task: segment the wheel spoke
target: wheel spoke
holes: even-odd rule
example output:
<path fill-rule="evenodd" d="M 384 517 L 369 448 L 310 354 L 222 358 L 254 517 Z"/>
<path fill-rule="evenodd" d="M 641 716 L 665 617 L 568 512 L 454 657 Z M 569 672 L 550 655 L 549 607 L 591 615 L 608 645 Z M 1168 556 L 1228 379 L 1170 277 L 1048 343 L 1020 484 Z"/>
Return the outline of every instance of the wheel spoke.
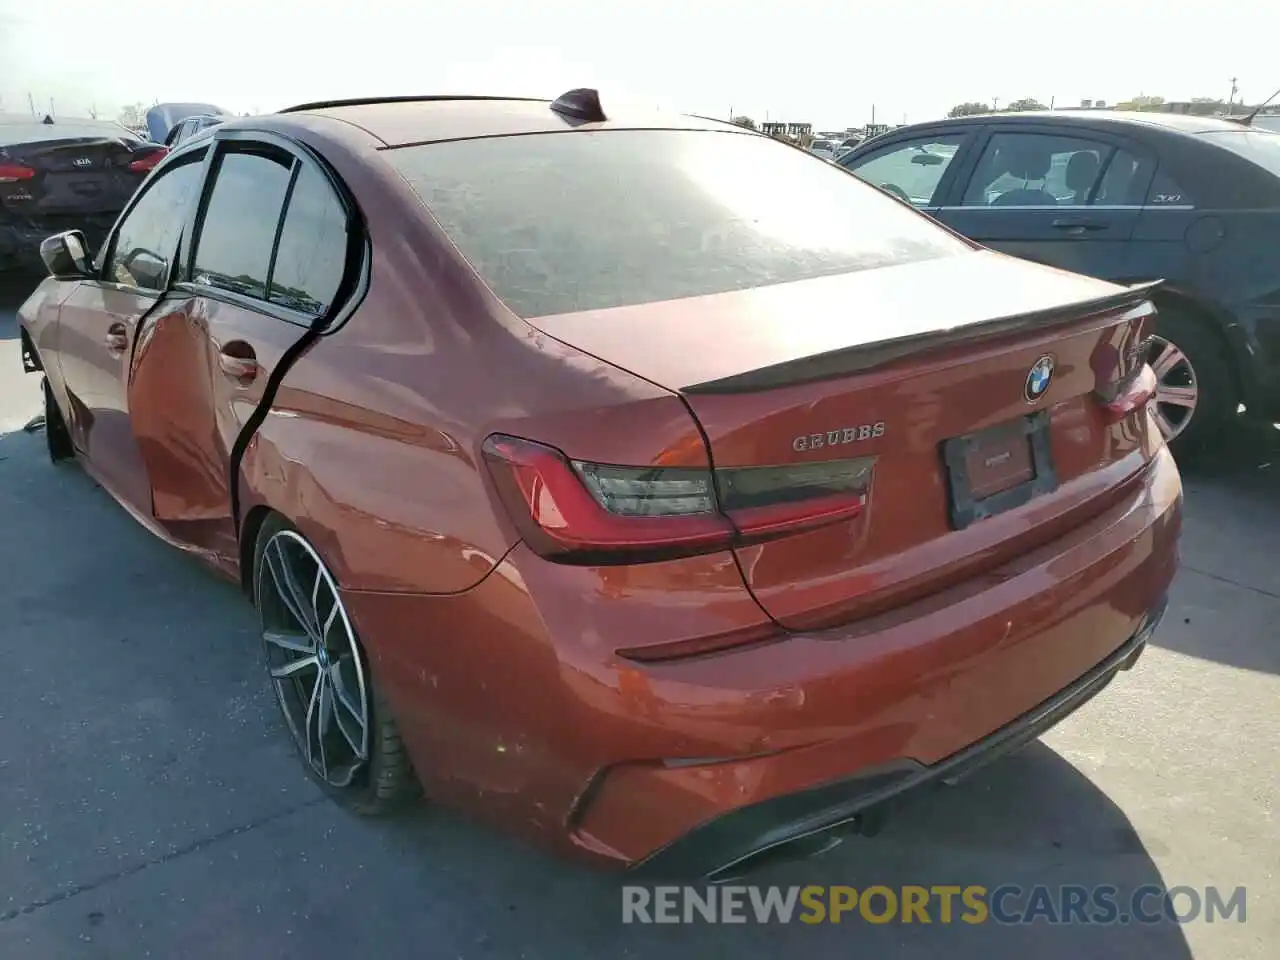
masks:
<path fill-rule="evenodd" d="M 277 541 L 273 541 L 266 552 L 267 565 L 277 589 L 277 595 L 300 627 L 314 638 L 318 638 L 318 627 L 313 614 L 308 612 L 309 605 L 304 591 L 294 575 L 289 563 Z"/>
<path fill-rule="evenodd" d="M 336 600 L 320 632 L 320 642 L 325 644 L 328 640 L 330 631 L 339 614 L 340 610 L 339 606 Z"/>
<path fill-rule="evenodd" d="M 323 671 L 318 671 L 313 685 L 305 716 L 303 728 L 307 762 L 315 764 L 312 737 L 312 731 L 315 720 L 316 708 L 325 675 Z"/>
<path fill-rule="evenodd" d="M 1167 440 L 1173 437 L 1177 431 L 1168 419 L 1162 410 L 1157 406 L 1154 410 L 1154 416 L 1158 426 L 1163 436 Z"/>
<path fill-rule="evenodd" d="M 317 740 L 322 774 L 327 778 L 329 773 L 325 739 L 331 728 L 333 717 L 333 698 L 331 686 L 327 672 L 320 672 L 317 682 L 319 690 L 316 724 L 317 730 Z"/>
<path fill-rule="evenodd" d="M 1193 408 L 1197 405 L 1198 393 L 1196 387 L 1180 386 L 1166 386 L 1162 385 L 1157 388 L 1156 399 L 1158 403 L 1166 403 L 1185 408 Z"/>
<path fill-rule="evenodd" d="M 331 669 L 330 682 L 336 703 L 335 716 L 338 727 L 357 758 L 364 759 L 366 750 L 364 741 L 366 734 L 365 718 L 362 704 L 358 706 L 348 689 L 346 679 L 342 671 L 342 662 L 337 662 Z M 354 726 L 354 731 L 348 728 Z"/>
<path fill-rule="evenodd" d="M 316 645 L 308 634 L 302 634 L 268 630 L 263 632 L 263 639 L 268 643 L 282 649 L 301 654 L 314 654 Z"/>
<path fill-rule="evenodd" d="M 1158 379 L 1163 381 L 1172 370 L 1186 359 L 1182 351 L 1171 343 L 1165 341 L 1162 351 L 1151 365 Z"/>
<path fill-rule="evenodd" d="M 289 677 L 304 669 L 311 668 L 319 668 L 318 659 L 313 655 L 293 660 L 279 667 L 272 668 L 270 672 L 271 676 L 276 679 L 281 679 Z"/>

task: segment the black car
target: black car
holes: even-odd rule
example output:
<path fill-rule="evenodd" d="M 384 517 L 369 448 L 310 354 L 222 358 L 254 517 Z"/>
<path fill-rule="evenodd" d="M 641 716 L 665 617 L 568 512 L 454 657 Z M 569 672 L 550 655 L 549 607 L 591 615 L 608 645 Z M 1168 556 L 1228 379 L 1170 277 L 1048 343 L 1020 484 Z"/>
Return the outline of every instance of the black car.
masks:
<path fill-rule="evenodd" d="M 95 250 L 143 179 L 167 152 L 167 148 L 143 139 L 119 124 L 90 120 L 51 120 L 37 122 L 27 118 L 0 119 L 0 268 L 21 267 L 44 270 L 39 251 L 41 242 L 48 236 L 71 229 L 82 230 Z"/>
<path fill-rule="evenodd" d="M 1249 415 L 1280 421 L 1280 134 L 1218 119 L 1162 114 L 1059 111 L 967 117 L 905 127 L 864 144 L 838 160 L 839 165 L 926 212 L 967 237 L 1009 254 L 1120 283 L 1164 279 L 1155 295 L 1160 311 L 1148 358 L 1160 381 L 1154 408 L 1162 430 L 1178 453 L 1203 450 L 1244 404 Z"/>

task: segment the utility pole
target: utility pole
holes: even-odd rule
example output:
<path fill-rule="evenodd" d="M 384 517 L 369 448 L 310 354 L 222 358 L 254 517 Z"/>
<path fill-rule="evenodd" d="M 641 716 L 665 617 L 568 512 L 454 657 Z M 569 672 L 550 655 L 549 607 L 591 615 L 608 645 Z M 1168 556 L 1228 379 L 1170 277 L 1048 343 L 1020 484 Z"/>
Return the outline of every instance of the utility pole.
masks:
<path fill-rule="evenodd" d="M 34 101 L 33 94 L 29 92 L 28 96 L 29 100 L 29 105 L 33 120 L 38 120 L 38 117 Z"/>
<path fill-rule="evenodd" d="M 1228 108 L 1227 114 L 1230 115 L 1230 107 L 1233 105 L 1235 97 L 1238 91 L 1237 83 L 1238 81 L 1236 77 L 1232 77 L 1231 80 L 1231 90 L 1227 104 Z"/>
<path fill-rule="evenodd" d="M 992 108 L 993 112 L 997 112 L 999 107 L 1000 97 L 992 97 Z"/>
<path fill-rule="evenodd" d="M 50 110 L 49 113 L 50 117 L 56 118 L 56 114 L 54 106 L 54 100 L 51 96 L 49 103 Z"/>

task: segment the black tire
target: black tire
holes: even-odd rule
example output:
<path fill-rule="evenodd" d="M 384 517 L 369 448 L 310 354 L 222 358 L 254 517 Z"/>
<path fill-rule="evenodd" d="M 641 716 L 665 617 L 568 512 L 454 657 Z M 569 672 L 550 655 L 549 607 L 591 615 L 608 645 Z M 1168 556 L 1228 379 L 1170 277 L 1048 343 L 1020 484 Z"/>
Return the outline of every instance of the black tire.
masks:
<path fill-rule="evenodd" d="M 1196 405 L 1185 424 L 1168 442 L 1174 456 L 1188 460 L 1213 451 L 1222 439 L 1227 427 L 1238 419 L 1239 393 L 1233 370 L 1221 338 L 1205 321 L 1176 306 L 1160 305 L 1154 334 L 1176 346 L 1185 355 L 1193 371 L 1198 394 Z"/>
<path fill-rule="evenodd" d="M 46 376 L 42 380 L 44 407 L 44 430 L 48 454 L 52 463 L 56 463 L 73 459 L 75 455 L 74 447 L 66 423 L 58 406 L 51 387 Z"/>
<path fill-rule="evenodd" d="M 319 773 L 308 759 L 304 747 L 291 724 L 274 678 L 268 677 L 281 709 L 282 722 L 297 749 L 304 768 L 321 789 L 342 806 L 362 816 L 380 816 L 395 812 L 420 794 L 420 788 L 392 712 L 369 668 L 368 659 L 352 630 L 351 637 L 362 666 L 368 701 L 368 758 L 347 784 L 338 787 Z M 270 514 L 260 527 L 255 544 L 252 576 L 253 598 L 261 619 L 263 615 L 263 575 L 270 576 L 265 567 L 264 553 L 268 545 L 277 534 L 287 530 L 301 539 L 299 531 L 279 514 Z"/>

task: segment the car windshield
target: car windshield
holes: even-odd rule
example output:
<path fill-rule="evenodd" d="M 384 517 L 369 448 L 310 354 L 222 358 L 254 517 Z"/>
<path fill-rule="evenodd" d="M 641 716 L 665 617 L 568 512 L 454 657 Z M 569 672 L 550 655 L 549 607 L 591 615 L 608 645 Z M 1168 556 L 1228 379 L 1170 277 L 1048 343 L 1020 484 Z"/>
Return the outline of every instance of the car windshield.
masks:
<path fill-rule="evenodd" d="M 1270 172 L 1280 176 L 1280 133 L 1262 130 L 1241 130 L 1226 132 L 1216 132 L 1201 134 L 1206 138 L 1257 164 Z"/>
<path fill-rule="evenodd" d="M 710 131 L 618 130 L 484 138 L 397 148 L 383 153 L 412 186 L 459 249 L 500 298 L 518 315 L 533 317 L 714 294 L 959 254 L 972 249 L 963 241 L 838 168 L 762 136 Z"/>

